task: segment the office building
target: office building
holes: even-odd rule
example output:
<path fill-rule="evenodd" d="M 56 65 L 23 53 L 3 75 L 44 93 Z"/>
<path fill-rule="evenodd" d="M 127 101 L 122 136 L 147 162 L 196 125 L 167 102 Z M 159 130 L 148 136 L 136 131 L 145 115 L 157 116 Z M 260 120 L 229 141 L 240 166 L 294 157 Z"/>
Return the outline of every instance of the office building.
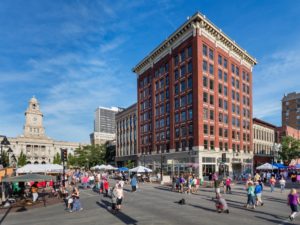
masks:
<path fill-rule="evenodd" d="M 285 94 L 282 100 L 282 126 L 287 126 L 292 127 L 295 129 L 300 130 L 300 93 L 293 92 L 286 95 Z"/>
<path fill-rule="evenodd" d="M 137 81 L 138 95 L 138 153 L 144 160 L 146 165 L 154 169 L 172 170 L 181 172 L 190 170 L 202 177 L 216 171 L 238 175 L 252 167 L 252 70 L 257 61 L 202 14 L 197 12 L 133 68 L 134 72 L 138 75 Z M 222 153 L 226 153 L 226 162 L 221 163 Z"/>

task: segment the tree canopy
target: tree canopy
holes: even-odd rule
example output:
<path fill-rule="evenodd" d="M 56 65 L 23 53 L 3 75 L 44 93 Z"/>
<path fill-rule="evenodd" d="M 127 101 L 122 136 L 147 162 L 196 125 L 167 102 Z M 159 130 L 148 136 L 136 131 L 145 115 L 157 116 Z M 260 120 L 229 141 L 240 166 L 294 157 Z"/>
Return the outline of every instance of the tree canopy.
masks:
<path fill-rule="evenodd" d="M 26 165 L 27 161 L 27 157 L 26 156 L 23 152 L 22 150 L 18 158 L 17 162 L 18 166 L 22 166 L 21 167 L 25 165 Z"/>
<path fill-rule="evenodd" d="M 293 159 L 299 158 L 300 156 L 300 141 L 293 138 L 294 137 L 287 136 L 282 138 L 282 149 L 279 153 L 280 157 L 283 161 L 290 161 Z"/>

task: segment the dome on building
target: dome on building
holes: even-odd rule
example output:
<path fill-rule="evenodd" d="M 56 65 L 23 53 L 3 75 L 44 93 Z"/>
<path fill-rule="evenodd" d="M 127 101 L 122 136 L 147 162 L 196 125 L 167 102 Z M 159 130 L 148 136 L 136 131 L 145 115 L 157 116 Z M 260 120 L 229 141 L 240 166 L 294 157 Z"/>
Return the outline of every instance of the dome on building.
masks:
<path fill-rule="evenodd" d="M 37 99 L 36 99 L 34 95 L 30 100 L 30 103 L 38 103 Z"/>

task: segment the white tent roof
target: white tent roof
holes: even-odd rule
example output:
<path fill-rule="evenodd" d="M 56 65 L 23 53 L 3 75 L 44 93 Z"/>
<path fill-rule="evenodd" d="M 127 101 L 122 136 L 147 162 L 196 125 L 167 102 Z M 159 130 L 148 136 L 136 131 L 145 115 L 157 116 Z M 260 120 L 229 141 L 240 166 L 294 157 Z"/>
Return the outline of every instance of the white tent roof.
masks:
<path fill-rule="evenodd" d="M 91 169 L 96 170 L 105 170 L 106 169 L 106 165 L 102 164 L 103 165 L 97 165 L 93 167 L 91 167 Z"/>
<path fill-rule="evenodd" d="M 255 168 L 258 170 L 267 170 L 278 169 L 278 167 L 274 165 L 267 163 L 264 164 Z"/>
<path fill-rule="evenodd" d="M 131 172 L 141 173 L 144 172 L 152 172 L 152 170 L 148 168 L 141 166 L 137 166 L 139 167 L 136 167 L 132 169 L 128 170 Z"/>
<path fill-rule="evenodd" d="M 28 164 L 20 168 L 18 168 L 16 172 L 17 174 L 22 173 L 62 173 L 63 171 L 63 167 L 62 165 L 54 164 Z"/>
<path fill-rule="evenodd" d="M 119 169 L 110 165 L 107 165 L 106 168 L 106 170 L 116 170 Z"/>

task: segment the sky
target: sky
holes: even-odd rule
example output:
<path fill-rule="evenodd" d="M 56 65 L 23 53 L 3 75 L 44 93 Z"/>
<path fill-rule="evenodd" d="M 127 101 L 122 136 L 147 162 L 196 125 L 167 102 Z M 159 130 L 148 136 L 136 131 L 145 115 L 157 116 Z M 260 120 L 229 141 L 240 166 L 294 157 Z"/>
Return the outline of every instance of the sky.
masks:
<path fill-rule="evenodd" d="M 113 106 L 126 107 L 136 102 L 136 76 L 131 69 L 191 16 L 198 11 L 203 14 L 258 61 L 253 71 L 253 116 L 279 126 L 281 125 L 281 99 L 285 93 L 300 91 L 300 1 L 290 0 L 283 1 L 275 0 L 234 0 L 230 1 L 220 0 L 160 0 L 156 1 L 136 0 L 129 1 L 125 0 L 104 1 L 100 0 L 68 0 L 64 1 L 54 0 L 41 1 L 37 0 L 2 0 L 0 6 L 0 134 L 15 137 L 22 134 L 25 121 L 24 113 L 27 109 L 30 98 L 34 96 L 39 100 L 47 136 L 59 140 L 89 143 L 89 134 L 93 132 L 94 111 L 99 106 L 109 107 Z"/>

